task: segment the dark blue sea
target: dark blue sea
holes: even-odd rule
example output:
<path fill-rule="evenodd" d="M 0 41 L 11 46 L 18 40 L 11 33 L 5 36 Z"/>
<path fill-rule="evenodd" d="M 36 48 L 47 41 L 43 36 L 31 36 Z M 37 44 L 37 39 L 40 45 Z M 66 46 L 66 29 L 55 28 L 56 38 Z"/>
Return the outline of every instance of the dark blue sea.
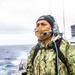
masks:
<path fill-rule="evenodd" d="M 0 46 L 0 75 L 10 75 L 15 72 L 18 71 L 19 67 L 18 66 L 21 61 L 24 60 L 26 61 L 29 54 L 30 50 L 31 49 L 33 45 L 11 45 L 9 46 Z"/>

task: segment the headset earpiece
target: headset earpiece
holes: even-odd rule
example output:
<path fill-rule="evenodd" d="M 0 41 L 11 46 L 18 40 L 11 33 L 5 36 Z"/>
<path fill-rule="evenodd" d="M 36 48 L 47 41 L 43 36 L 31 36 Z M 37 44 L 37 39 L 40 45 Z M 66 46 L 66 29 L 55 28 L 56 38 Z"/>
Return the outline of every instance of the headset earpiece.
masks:
<path fill-rule="evenodd" d="M 54 34 L 56 34 L 60 33 L 59 30 L 59 28 L 56 22 L 55 23 L 54 21 L 52 30 Z"/>
<path fill-rule="evenodd" d="M 51 21 L 52 19 L 53 24 L 52 22 L 52 34 L 58 34 L 59 32 L 59 28 L 53 16 L 49 15 L 48 14 L 48 19 L 49 17 Z"/>

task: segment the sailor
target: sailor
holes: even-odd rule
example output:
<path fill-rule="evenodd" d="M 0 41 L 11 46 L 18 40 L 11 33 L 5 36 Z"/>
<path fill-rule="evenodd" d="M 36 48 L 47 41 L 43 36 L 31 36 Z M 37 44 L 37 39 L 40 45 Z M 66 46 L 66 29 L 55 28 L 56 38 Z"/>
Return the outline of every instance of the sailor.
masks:
<path fill-rule="evenodd" d="M 75 49 L 73 45 L 66 40 L 62 38 L 59 34 L 60 32 L 59 33 L 59 28 L 53 16 L 51 15 L 43 15 L 41 16 L 40 16 L 36 22 L 35 35 L 37 36 L 38 40 L 38 44 L 33 47 L 30 52 L 30 54 L 27 61 L 27 67 L 26 69 L 27 75 L 75 75 Z"/>

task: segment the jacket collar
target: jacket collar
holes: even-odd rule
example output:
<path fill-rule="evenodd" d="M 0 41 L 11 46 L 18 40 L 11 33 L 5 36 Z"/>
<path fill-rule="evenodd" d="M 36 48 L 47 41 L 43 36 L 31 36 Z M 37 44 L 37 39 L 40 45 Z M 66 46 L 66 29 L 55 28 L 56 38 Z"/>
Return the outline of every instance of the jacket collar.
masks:
<path fill-rule="evenodd" d="M 53 43 L 53 41 L 55 41 L 61 38 L 61 36 L 59 35 L 55 36 L 52 36 L 52 37 L 47 46 L 54 44 Z M 40 46 L 40 48 L 45 47 L 46 47 L 44 43 L 42 41 L 38 40 L 38 42 Z"/>

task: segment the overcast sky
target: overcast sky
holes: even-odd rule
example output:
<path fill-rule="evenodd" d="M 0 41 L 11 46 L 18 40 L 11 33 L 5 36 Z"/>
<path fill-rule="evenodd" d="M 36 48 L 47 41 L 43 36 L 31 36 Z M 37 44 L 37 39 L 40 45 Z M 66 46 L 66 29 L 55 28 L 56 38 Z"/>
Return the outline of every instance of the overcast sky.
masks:
<path fill-rule="evenodd" d="M 33 31 L 34 31 L 35 26 L 36 22 L 36 20 L 37 20 L 39 16 L 46 14 L 50 14 L 54 16 L 58 24 L 60 31 L 61 32 L 65 32 L 65 37 L 66 39 L 70 39 L 71 37 L 71 31 L 70 26 L 74 24 L 75 24 L 75 1 L 73 0 L 0 0 L 0 45 L 5 45 L 20 44 L 33 44 L 37 42 L 37 39 Z M 64 15 L 65 25 L 62 24 L 64 24 L 63 21 L 63 8 L 64 10 Z"/>

